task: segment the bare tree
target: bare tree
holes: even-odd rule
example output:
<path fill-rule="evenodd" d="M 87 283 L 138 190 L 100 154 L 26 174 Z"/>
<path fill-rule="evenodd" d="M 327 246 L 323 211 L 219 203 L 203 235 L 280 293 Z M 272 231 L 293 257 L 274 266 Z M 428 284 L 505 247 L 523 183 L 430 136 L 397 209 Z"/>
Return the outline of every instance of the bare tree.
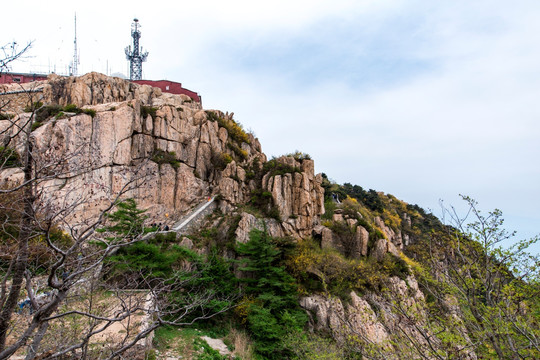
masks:
<path fill-rule="evenodd" d="M 1 54 L 0 57 L 0 73 L 7 71 L 10 69 L 9 67 L 11 63 L 25 56 L 31 47 L 33 42 L 28 42 L 24 47 L 20 48 L 16 42 L 11 42 L 0 47 Z"/>

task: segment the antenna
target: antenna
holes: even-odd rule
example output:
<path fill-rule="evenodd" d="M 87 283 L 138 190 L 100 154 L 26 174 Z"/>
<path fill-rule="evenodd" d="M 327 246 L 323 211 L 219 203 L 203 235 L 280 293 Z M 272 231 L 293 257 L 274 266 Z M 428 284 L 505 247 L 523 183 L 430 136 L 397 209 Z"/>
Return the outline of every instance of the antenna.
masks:
<path fill-rule="evenodd" d="M 77 34 L 76 29 L 77 31 L 76 18 L 76 14 L 75 12 L 74 23 L 74 53 L 72 63 L 70 67 L 70 76 L 77 76 L 78 74 L 78 66 L 79 60 L 77 52 Z"/>
<path fill-rule="evenodd" d="M 140 27 L 137 17 L 133 21 L 131 28 L 131 35 L 133 39 L 133 50 L 131 49 L 131 45 L 125 48 L 126 59 L 130 61 L 130 80 L 142 80 L 142 63 L 146 61 L 148 53 L 143 51 L 142 47 L 139 48 L 139 40 L 141 36 Z"/>

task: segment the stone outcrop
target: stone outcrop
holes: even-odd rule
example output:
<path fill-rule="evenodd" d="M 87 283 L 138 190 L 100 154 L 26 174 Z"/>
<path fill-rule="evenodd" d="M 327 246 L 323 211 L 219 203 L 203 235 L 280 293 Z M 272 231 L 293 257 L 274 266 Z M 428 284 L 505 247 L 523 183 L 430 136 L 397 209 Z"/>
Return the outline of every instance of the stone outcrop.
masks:
<path fill-rule="evenodd" d="M 256 229 L 262 231 L 266 228 L 266 230 L 270 236 L 275 237 L 283 237 L 284 233 L 280 224 L 277 220 L 269 218 L 260 219 L 251 214 L 245 212 L 240 215 L 241 217 L 235 232 L 236 241 L 240 243 L 245 243 L 249 241 L 249 234 L 251 230 Z"/>
<path fill-rule="evenodd" d="M 230 140 L 226 129 L 209 117 L 199 104 L 184 95 L 164 94 L 160 89 L 94 73 L 78 77 L 63 77 L 51 75 L 47 82 L 39 82 L 45 106 L 74 104 L 78 107 L 93 111 L 86 113 L 64 113 L 45 119 L 42 125 L 33 131 L 31 137 L 34 144 L 35 161 L 40 178 L 39 186 L 46 191 L 42 203 L 48 210 L 65 206 L 67 200 L 78 204 L 73 219 L 83 220 L 94 217 L 120 192 L 125 191 L 124 197 L 135 197 L 140 207 L 148 209 L 151 220 L 164 223 L 184 213 L 210 195 L 222 191 L 225 198 L 233 203 L 244 201 L 251 188 L 242 173 L 242 167 L 246 167 L 255 159 L 265 161 L 259 142 L 250 134 L 248 143 L 234 144 L 245 151 L 246 156 L 228 165 L 236 169 L 223 172 L 215 164 L 215 157 L 224 154 L 236 157 L 228 145 Z M 19 113 L 13 120 L 0 120 L 0 130 L 8 129 L 0 140 L 4 141 L 18 130 L 11 123 L 25 124 L 32 113 Z M 13 184 L 21 180 L 21 171 L 6 169 L 0 174 L 3 184 Z M 10 145 L 22 154 L 25 140 L 19 135 Z M 220 116 L 229 116 L 218 112 Z"/>
<path fill-rule="evenodd" d="M 358 346 L 368 352 L 371 345 L 377 346 L 379 355 L 389 359 L 401 358 L 395 354 L 404 354 L 403 349 L 395 349 L 397 337 L 405 335 L 421 346 L 427 346 L 424 336 L 416 329 L 415 324 L 422 324 L 427 318 L 424 296 L 418 287 L 416 280 L 413 276 L 409 276 L 406 281 L 395 277 L 388 278 L 386 293 L 367 293 L 361 296 L 353 291 L 349 294 L 351 299 L 345 303 L 338 298 L 315 295 L 304 297 L 300 300 L 300 305 L 307 310 L 310 316 L 310 325 L 312 329 L 331 335 L 337 342 L 342 344 L 352 340 Z M 398 307 L 394 301 L 398 301 Z"/>
<path fill-rule="evenodd" d="M 378 216 L 374 218 L 375 224 L 375 225 L 379 227 L 385 235 L 388 240 L 399 249 L 403 249 L 404 242 L 403 241 L 403 237 L 401 231 L 395 231 L 384 223 L 384 221 Z"/>
<path fill-rule="evenodd" d="M 379 261 L 382 261 L 384 257 L 387 253 L 390 253 L 396 256 L 400 256 L 400 252 L 393 243 L 386 239 L 378 239 L 375 243 L 373 247 L 372 251 L 370 255 L 372 256 Z"/>
<path fill-rule="evenodd" d="M 219 208 L 224 212 L 234 211 L 238 204 L 246 203 L 254 190 L 260 188 L 272 194 L 272 201 L 278 211 L 282 222 L 267 219 L 262 221 L 273 236 L 308 236 L 324 211 L 324 192 L 321 186 L 322 176 L 314 174 L 314 161 L 307 159 L 298 161 L 292 157 L 282 157 L 276 160 L 296 170 L 282 175 L 266 174 L 262 180 L 253 175 L 267 160 L 257 139 L 249 132 L 239 139 L 226 124 L 237 125 L 230 114 L 214 110 L 204 111 L 199 103 L 193 101 L 187 96 L 164 93 L 159 89 L 96 73 L 90 73 L 80 77 L 65 77 L 50 75 L 48 80 L 24 85 L 30 89 L 39 88 L 39 99 L 46 106 L 64 106 L 72 104 L 86 112 L 64 112 L 42 119 L 31 135 L 40 178 L 39 187 L 47 190 L 40 201 L 44 211 L 57 210 L 68 203 L 76 205 L 71 221 L 85 221 L 95 217 L 118 195 L 135 198 L 140 207 L 149 210 L 150 221 L 170 225 L 210 195 L 220 194 Z M 23 112 L 18 108 L 12 109 L 16 116 L 11 120 L 0 120 L 0 131 L 6 130 L 0 140 L 4 142 L 17 131 L 12 123 L 26 124 L 33 114 Z M 12 186 L 22 180 L 22 172 L 17 169 L 5 169 L 0 176 L 3 186 Z M 243 220 L 238 231 L 241 241 L 245 241 L 250 228 L 261 228 L 261 223 L 243 215 Z M 10 143 L 22 155 L 26 139 L 17 135 L 15 141 Z M 15 85 L 2 86 L 8 90 Z"/>
<path fill-rule="evenodd" d="M 314 226 L 318 224 L 320 220 L 320 215 L 324 213 L 324 191 L 321 186 L 322 182 L 322 176 L 314 174 L 314 161 L 308 159 L 298 160 L 290 156 L 283 156 L 274 160 L 278 163 L 286 165 L 292 171 L 284 174 L 272 174 L 271 172 L 264 175 L 262 179 L 262 189 L 267 192 L 271 193 L 274 206 L 276 206 L 286 234 L 301 236 L 309 236 Z"/>
<path fill-rule="evenodd" d="M 346 224 L 347 232 L 339 234 L 333 231 L 328 227 L 320 225 L 314 227 L 312 233 L 315 238 L 320 239 L 321 248 L 332 248 L 337 250 L 342 254 L 349 257 L 357 259 L 368 255 L 369 233 L 363 226 L 359 225 L 357 220 L 351 219 L 344 219 L 342 212 L 334 213 L 334 221 L 337 221 Z"/>

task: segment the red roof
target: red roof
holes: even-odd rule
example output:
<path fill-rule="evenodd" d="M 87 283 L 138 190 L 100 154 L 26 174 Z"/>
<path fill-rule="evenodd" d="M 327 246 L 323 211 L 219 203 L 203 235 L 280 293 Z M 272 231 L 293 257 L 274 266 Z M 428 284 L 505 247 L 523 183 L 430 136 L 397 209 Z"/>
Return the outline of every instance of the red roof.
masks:
<path fill-rule="evenodd" d="M 0 84 L 23 83 L 34 82 L 32 81 L 46 80 L 48 75 L 40 74 L 18 73 L 0 73 Z"/>
<path fill-rule="evenodd" d="M 201 98 L 199 94 L 193 91 L 183 88 L 181 83 L 165 80 L 134 80 L 133 83 L 148 85 L 160 88 L 164 92 L 175 94 L 185 94 L 197 102 L 201 103 Z M 17 73 L 0 73 L 0 84 L 19 83 L 26 83 L 34 81 L 45 80 L 47 79 L 47 75 L 41 74 Z"/>
<path fill-rule="evenodd" d="M 135 80 L 132 82 L 143 85 L 148 85 L 160 88 L 164 92 L 175 94 L 184 94 L 188 96 L 197 102 L 201 103 L 201 98 L 197 93 L 187 89 L 183 88 L 181 83 L 171 81 L 167 80 Z"/>

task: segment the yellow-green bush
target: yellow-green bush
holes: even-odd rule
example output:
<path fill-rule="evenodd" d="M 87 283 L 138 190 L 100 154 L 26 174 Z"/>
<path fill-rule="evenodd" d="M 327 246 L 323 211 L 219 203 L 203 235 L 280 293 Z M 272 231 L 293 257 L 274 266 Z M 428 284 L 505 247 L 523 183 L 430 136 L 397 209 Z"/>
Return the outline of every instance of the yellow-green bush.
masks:
<path fill-rule="evenodd" d="M 245 142 L 249 144 L 250 142 L 248 134 L 244 130 L 241 124 L 238 123 L 231 118 L 226 118 L 219 116 L 213 111 L 207 111 L 206 113 L 209 120 L 212 121 L 217 121 L 220 127 L 222 127 L 226 129 L 230 137 L 235 141 L 239 143 Z"/>
<path fill-rule="evenodd" d="M 313 239 L 299 240 L 295 249 L 287 258 L 286 265 L 289 271 L 300 283 L 300 291 L 304 294 L 321 291 L 340 296 L 347 297 L 351 290 L 362 292 L 366 290 L 377 290 L 381 288 L 388 276 L 398 276 L 403 278 L 409 273 L 408 266 L 405 261 L 389 254 L 382 261 L 378 262 L 374 258 L 358 259 L 347 259 L 336 250 L 327 248 L 323 250 Z"/>

